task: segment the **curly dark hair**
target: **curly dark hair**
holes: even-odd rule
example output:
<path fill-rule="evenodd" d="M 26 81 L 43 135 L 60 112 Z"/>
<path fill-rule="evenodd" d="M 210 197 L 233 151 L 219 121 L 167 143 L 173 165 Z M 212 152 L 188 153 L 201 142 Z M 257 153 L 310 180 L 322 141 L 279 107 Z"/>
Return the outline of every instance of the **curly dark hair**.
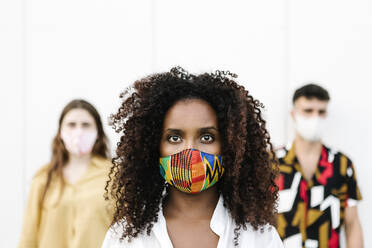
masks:
<path fill-rule="evenodd" d="M 278 189 L 275 183 L 278 169 L 269 134 L 265 126 L 265 121 L 261 115 L 262 104 L 251 96 L 245 88 L 234 81 L 237 75 L 229 72 L 219 71 L 197 75 L 190 74 L 180 67 L 174 67 L 170 72 L 155 74 L 136 81 L 132 87 L 127 88 L 125 92 L 119 96 L 124 99 L 117 113 L 111 117 L 113 127 L 121 136 L 106 187 L 106 197 L 112 197 L 115 204 L 115 212 L 112 224 L 122 225 L 123 229 L 122 239 L 127 238 L 132 239 L 145 230 L 149 236 L 154 223 L 158 218 L 158 212 L 169 191 L 167 184 L 160 174 L 159 161 L 160 154 L 159 146 L 162 133 L 163 121 L 168 109 L 178 101 L 185 99 L 201 99 L 210 104 L 215 111 L 217 116 L 219 132 L 221 136 L 225 173 L 217 185 L 218 192 L 223 196 L 225 206 L 230 212 L 237 225 L 235 232 L 235 244 L 237 244 L 240 228 L 247 229 L 247 222 L 256 230 L 267 224 L 276 225 L 276 204 Z"/>

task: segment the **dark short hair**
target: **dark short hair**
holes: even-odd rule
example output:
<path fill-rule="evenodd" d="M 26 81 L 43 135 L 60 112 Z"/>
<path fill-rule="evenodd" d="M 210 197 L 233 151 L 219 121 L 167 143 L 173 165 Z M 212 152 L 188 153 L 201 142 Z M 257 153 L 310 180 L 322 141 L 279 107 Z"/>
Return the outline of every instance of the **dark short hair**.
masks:
<path fill-rule="evenodd" d="M 311 83 L 309 84 L 307 84 L 301 87 L 296 90 L 293 96 L 293 104 L 299 98 L 303 96 L 308 99 L 316 98 L 316 99 L 324 101 L 329 101 L 330 99 L 330 97 L 328 91 L 322 87 L 318 85 Z"/>

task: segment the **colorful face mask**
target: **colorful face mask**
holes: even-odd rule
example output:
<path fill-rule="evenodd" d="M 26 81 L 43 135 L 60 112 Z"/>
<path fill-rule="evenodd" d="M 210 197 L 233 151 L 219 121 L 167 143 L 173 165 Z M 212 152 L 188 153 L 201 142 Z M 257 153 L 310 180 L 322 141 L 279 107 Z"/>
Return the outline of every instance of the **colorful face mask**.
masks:
<path fill-rule="evenodd" d="M 195 149 L 187 149 L 175 154 L 160 158 L 160 173 L 169 184 L 186 193 L 190 193 L 195 194 L 211 187 L 221 178 L 224 172 L 224 169 L 222 165 L 222 157 L 219 155 L 208 154 Z"/>

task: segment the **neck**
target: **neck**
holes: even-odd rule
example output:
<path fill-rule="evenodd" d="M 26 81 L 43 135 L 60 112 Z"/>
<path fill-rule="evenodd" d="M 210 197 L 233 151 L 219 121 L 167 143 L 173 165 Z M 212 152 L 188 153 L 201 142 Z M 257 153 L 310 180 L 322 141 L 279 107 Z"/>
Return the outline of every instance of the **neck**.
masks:
<path fill-rule="evenodd" d="M 84 166 L 88 165 L 91 159 L 91 154 L 82 155 L 78 155 L 72 154 L 70 152 L 69 157 L 68 163 L 69 165 L 80 166 Z"/>
<path fill-rule="evenodd" d="M 204 219 L 210 220 L 213 214 L 215 208 L 217 204 L 219 197 L 216 186 L 209 189 L 203 191 L 197 194 L 190 194 L 184 193 L 172 187 L 170 191 L 169 199 L 164 208 L 164 216 L 167 218 L 186 218 L 190 220 L 193 219 L 201 220 Z"/>
<path fill-rule="evenodd" d="M 294 142 L 296 153 L 304 154 L 319 154 L 321 153 L 322 145 L 321 141 L 308 141 L 304 139 L 299 135 L 297 134 Z"/>

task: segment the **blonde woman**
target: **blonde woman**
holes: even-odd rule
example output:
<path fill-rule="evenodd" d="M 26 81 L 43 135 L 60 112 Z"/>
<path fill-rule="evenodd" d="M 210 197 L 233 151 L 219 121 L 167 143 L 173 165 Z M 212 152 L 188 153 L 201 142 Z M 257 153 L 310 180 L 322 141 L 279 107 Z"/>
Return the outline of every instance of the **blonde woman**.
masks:
<path fill-rule="evenodd" d="M 103 196 L 108 173 L 111 165 L 109 158 L 107 139 L 103 129 L 101 119 L 96 109 L 86 101 L 78 99 L 72 101 L 65 106 L 60 117 L 58 131 L 52 146 L 52 157 L 50 163 L 40 169 L 33 178 L 25 213 L 23 227 L 19 244 L 19 248 L 51 248 L 100 247 L 106 232 L 112 220 L 108 205 Z"/>

